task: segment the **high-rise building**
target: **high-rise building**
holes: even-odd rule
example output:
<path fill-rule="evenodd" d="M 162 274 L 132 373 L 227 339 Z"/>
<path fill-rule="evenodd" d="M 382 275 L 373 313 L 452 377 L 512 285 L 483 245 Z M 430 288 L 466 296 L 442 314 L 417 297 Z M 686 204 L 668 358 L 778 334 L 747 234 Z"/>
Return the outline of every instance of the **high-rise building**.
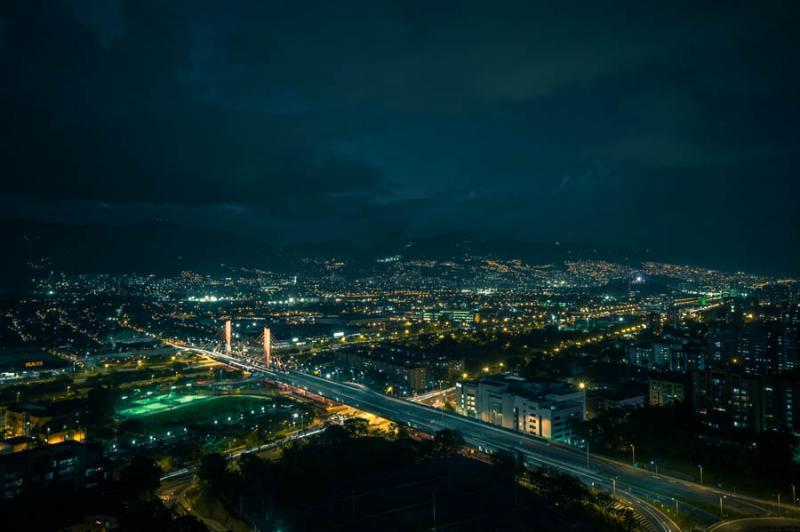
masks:
<path fill-rule="evenodd" d="M 757 325 L 750 325 L 741 328 L 738 332 L 736 351 L 736 355 L 741 361 L 745 371 L 750 374 L 759 375 L 778 372 L 778 365 L 772 348 L 773 332 L 769 327 Z"/>
<path fill-rule="evenodd" d="M 692 402 L 694 410 L 705 424 L 715 428 L 725 429 L 732 428 L 744 428 L 756 431 L 785 427 L 794 432 L 800 431 L 800 405 L 797 400 L 800 395 L 800 375 L 769 375 L 761 376 L 749 375 L 740 371 L 720 370 L 707 370 L 692 373 Z"/>
<path fill-rule="evenodd" d="M 651 344 L 629 346 L 626 351 L 628 363 L 637 366 L 652 370 L 679 370 L 683 365 L 677 355 L 680 349 L 679 345 L 675 351 L 670 343 L 658 342 Z"/>
<path fill-rule="evenodd" d="M 738 341 L 738 335 L 734 328 L 721 323 L 716 323 L 710 328 L 706 337 L 706 342 L 704 348 L 706 355 L 706 363 L 711 366 L 721 367 L 729 362 L 736 352 Z"/>
<path fill-rule="evenodd" d="M 778 368 L 779 372 L 784 372 L 792 370 L 798 366 L 800 353 L 800 327 L 793 324 L 787 324 L 780 335 L 777 340 L 778 346 Z"/>
<path fill-rule="evenodd" d="M 715 429 L 740 428 L 758 431 L 763 428 L 763 420 L 761 404 L 761 383 L 759 377 L 723 369 L 708 369 L 704 371 L 696 371 L 692 373 L 692 399 L 693 409 L 700 417 L 703 423 Z"/>
<path fill-rule="evenodd" d="M 686 387 L 684 382 L 678 380 L 656 379 L 650 379 L 648 388 L 649 390 L 649 404 L 652 406 L 667 406 L 679 402 L 683 402 L 686 397 Z"/>
<path fill-rule="evenodd" d="M 59 486 L 70 488 L 93 487 L 106 478 L 107 474 L 103 466 L 101 454 L 98 450 L 73 441 L 66 441 L 62 443 L 40 447 L 0 457 L 0 499 L 9 499 L 45 488 Z"/>

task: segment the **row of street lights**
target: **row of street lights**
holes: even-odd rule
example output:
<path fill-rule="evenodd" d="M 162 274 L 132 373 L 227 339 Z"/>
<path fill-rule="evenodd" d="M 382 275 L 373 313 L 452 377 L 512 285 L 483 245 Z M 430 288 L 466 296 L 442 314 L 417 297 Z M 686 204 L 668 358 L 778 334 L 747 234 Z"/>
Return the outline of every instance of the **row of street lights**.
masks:
<path fill-rule="evenodd" d="M 724 517 L 723 510 L 723 501 L 727 499 L 727 495 L 719 495 L 719 509 L 720 519 Z M 636 465 L 635 445 L 631 443 L 629 445 L 631 449 L 631 464 L 635 469 Z M 792 503 L 793 505 L 797 504 L 796 487 L 794 484 L 790 484 L 792 491 Z M 700 480 L 700 485 L 704 485 L 703 469 L 703 465 L 698 465 Z M 589 469 L 589 444 L 587 440 L 586 445 L 586 468 Z M 612 478 L 612 496 L 616 496 L 616 478 Z M 658 474 L 658 463 L 652 460 L 650 462 L 654 467 L 656 476 Z M 672 499 L 675 503 L 675 511 L 678 512 L 678 500 L 673 497 Z M 781 503 L 781 495 L 779 492 L 777 495 L 778 506 L 780 507 Z"/>
<path fill-rule="evenodd" d="M 792 491 L 792 504 L 795 505 L 797 504 L 796 488 L 795 484 L 790 484 Z M 723 500 L 727 499 L 727 495 L 720 495 L 719 497 L 720 515 L 721 519 L 723 516 Z M 698 465 L 700 485 L 704 485 L 703 466 L 699 464 Z M 634 468 L 636 464 L 635 459 L 635 447 L 633 444 L 629 444 L 632 452 L 632 465 Z M 654 465 L 656 475 L 658 475 L 658 467 L 655 461 L 649 462 Z M 781 494 L 778 492 L 777 497 L 778 506 L 781 506 Z"/>

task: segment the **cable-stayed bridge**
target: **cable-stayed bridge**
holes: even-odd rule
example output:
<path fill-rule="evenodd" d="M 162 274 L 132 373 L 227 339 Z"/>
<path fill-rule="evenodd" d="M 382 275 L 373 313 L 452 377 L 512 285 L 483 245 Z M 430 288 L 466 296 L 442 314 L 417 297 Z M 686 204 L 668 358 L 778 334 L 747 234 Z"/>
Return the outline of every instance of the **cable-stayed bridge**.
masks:
<path fill-rule="evenodd" d="M 485 423 L 481 421 L 430 407 L 407 400 L 378 393 L 358 384 L 335 381 L 297 371 L 280 364 L 271 356 L 272 336 L 267 328 L 258 339 L 263 345 L 263 353 L 256 357 L 230 349 L 217 350 L 171 344 L 176 348 L 197 353 L 224 364 L 253 373 L 255 378 L 261 377 L 313 393 L 333 401 L 349 405 L 399 423 L 405 423 L 416 429 L 431 433 L 444 429 L 456 430 L 463 435 L 468 446 L 480 451 L 508 451 L 522 456 L 528 465 L 549 467 L 577 477 L 587 484 L 622 495 L 645 515 L 654 529 L 672 532 L 680 529 L 661 509 L 674 508 L 691 515 L 699 524 L 710 525 L 720 520 L 720 513 L 713 510 L 720 507 L 722 515 L 751 516 L 781 516 L 800 517 L 797 507 L 747 496 L 644 470 L 616 461 L 590 455 L 586 451 Z"/>

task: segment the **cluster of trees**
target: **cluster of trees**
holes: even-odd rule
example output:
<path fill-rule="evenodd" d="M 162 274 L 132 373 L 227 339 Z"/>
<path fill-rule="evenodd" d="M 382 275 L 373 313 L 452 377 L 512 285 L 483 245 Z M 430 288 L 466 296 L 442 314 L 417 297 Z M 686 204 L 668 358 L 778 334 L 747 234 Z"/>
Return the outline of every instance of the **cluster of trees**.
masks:
<path fill-rule="evenodd" d="M 123 511 L 119 514 L 118 521 L 119 528 L 124 531 L 157 530 L 175 530 L 181 532 L 202 532 L 207 531 L 207 527 L 190 514 L 181 515 L 173 509 L 166 507 L 156 494 L 163 471 L 153 458 L 143 454 L 135 456 L 120 472 L 115 491 L 122 502 Z"/>
<path fill-rule="evenodd" d="M 455 457 L 465 444 L 460 434 L 448 430 L 440 431 L 429 441 L 417 441 L 402 436 L 394 440 L 367 435 L 365 420 L 349 420 L 344 426 L 331 426 L 318 436 L 289 444 L 279 461 L 270 461 L 246 454 L 234 466 L 218 453 L 203 457 L 198 474 L 203 488 L 241 516 L 257 524 L 292 527 L 293 521 L 308 508 L 329 504 L 332 494 L 346 498 L 352 493 L 355 498 L 355 480 L 384 471 L 395 471 L 411 464 L 430 463 L 448 463 L 439 460 Z M 530 496 L 532 491 L 548 504 L 557 507 L 556 513 L 564 515 L 574 523 L 580 523 L 579 530 L 615 531 L 632 529 L 633 517 L 629 512 L 617 510 L 612 499 L 603 493 L 595 493 L 575 479 L 549 470 L 527 471 L 519 458 L 501 453 L 494 456 L 494 472 L 514 484 L 506 489 L 511 493 Z"/>
<path fill-rule="evenodd" d="M 632 510 L 617 507 L 616 501 L 606 492 L 592 490 L 576 478 L 549 468 L 527 469 L 521 456 L 504 452 L 493 455 L 493 462 L 496 468 L 508 476 L 516 483 L 526 487 L 557 507 L 574 522 L 579 523 L 583 530 L 606 531 L 633 530 L 636 524 L 635 516 Z"/>
<path fill-rule="evenodd" d="M 448 336 L 442 339 L 432 335 L 424 336 L 419 339 L 420 344 L 432 350 L 464 358 L 468 372 L 479 371 L 484 365 L 503 362 L 506 368 L 515 370 L 519 375 L 529 379 L 546 378 L 564 378 L 572 376 L 578 371 L 591 378 L 592 382 L 615 382 L 621 378 L 634 373 L 635 369 L 621 363 L 624 355 L 622 346 L 611 342 L 589 345 L 584 344 L 581 348 L 562 351 L 556 356 L 545 353 L 565 340 L 582 338 L 585 334 L 574 331 L 561 331 L 547 328 L 511 335 L 492 335 L 485 332 L 479 332 L 468 338 L 452 338 Z"/>
<path fill-rule="evenodd" d="M 317 436 L 301 440 L 295 440 L 284 449 L 281 460 L 270 461 L 248 454 L 241 457 L 236 468 L 232 468 L 221 454 L 209 454 L 202 458 L 198 474 L 204 488 L 230 508 L 241 510 L 242 516 L 257 520 L 266 516 L 285 515 L 300 507 L 304 507 L 326 499 L 331 492 L 348 492 L 347 483 L 361 475 L 394 468 L 416 462 L 453 456 L 464 445 L 459 433 L 447 430 L 441 431 L 430 441 L 418 441 L 403 437 L 395 439 L 368 436 L 366 419 L 348 419 L 343 426 L 333 425 Z"/>
<path fill-rule="evenodd" d="M 703 465 L 705 482 L 721 483 L 727 487 L 756 492 L 787 490 L 790 484 L 800 482 L 800 468 L 795 461 L 795 437 L 787 430 L 763 431 L 759 433 L 744 430 L 720 432 L 704 426 L 687 405 L 677 404 L 669 407 L 646 407 L 634 410 L 617 410 L 606 412 L 588 421 L 581 423 L 577 429 L 578 435 L 588 441 L 592 451 L 626 459 L 631 457 L 631 444 L 635 445 L 637 461 L 648 465 L 651 460 L 659 464 L 662 472 L 670 468 L 692 477 L 698 473 L 698 464 Z"/>
<path fill-rule="evenodd" d="M 198 474 L 202 482 L 216 494 L 224 496 L 230 490 L 234 491 L 237 482 L 251 475 L 253 483 L 245 482 L 248 486 L 260 486 L 263 493 L 279 492 L 283 503 L 290 504 L 296 494 L 298 502 L 307 503 L 313 496 L 314 488 L 307 485 L 306 478 L 314 478 L 316 486 L 322 486 L 327 481 L 338 482 L 343 478 L 417 461 L 442 458 L 454 455 L 463 445 L 463 440 L 459 433 L 449 430 L 441 430 L 431 441 L 418 441 L 403 437 L 392 440 L 381 437 L 368 437 L 368 421 L 361 418 L 352 418 L 345 421 L 344 426 L 332 425 L 319 435 L 301 440 L 294 440 L 284 448 L 281 460 L 274 462 L 264 460 L 250 454 L 241 457 L 237 470 L 228 469 L 226 458 L 217 453 L 207 455 L 202 458 Z M 278 484 L 281 489 L 273 490 L 272 484 Z"/>
<path fill-rule="evenodd" d="M 162 471 L 152 458 L 144 455 L 137 455 L 126 465 L 119 470 L 115 478 L 90 489 L 77 488 L 69 485 L 59 485 L 42 491 L 32 492 L 0 504 L 4 527 L 9 530 L 58 530 L 84 521 L 87 516 L 101 516 L 93 519 L 107 519 L 111 522 L 116 521 L 116 529 L 123 532 L 149 530 L 172 530 L 180 532 L 203 532 L 207 530 L 205 525 L 190 515 L 180 515 L 164 505 L 156 495 Z M 42 502 L 46 500 L 46 511 L 42 511 Z"/>
<path fill-rule="evenodd" d="M 512 335 L 503 334 L 499 335 L 484 331 L 479 331 L 469 337 L 453 338 L 447 335 L 441 339 L 436 335 L 432 334 L 420 336 L 417 341 L 422 347 L 465 359 L 468 370 L 473 371 L 488 363 L 494 363 L 502 361 L 510 367 L 527 359 L 540 356 L 542 352 L 549 349 L 558 343 L 560 333 L 547 330 L 534 330 L 529 332 Z"/>

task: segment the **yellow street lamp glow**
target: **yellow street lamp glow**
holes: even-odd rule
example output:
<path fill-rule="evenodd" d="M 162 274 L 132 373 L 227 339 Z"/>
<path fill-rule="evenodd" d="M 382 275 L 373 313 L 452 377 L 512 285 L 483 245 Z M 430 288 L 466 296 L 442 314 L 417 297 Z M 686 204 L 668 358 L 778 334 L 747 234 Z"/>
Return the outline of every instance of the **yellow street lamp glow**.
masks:
<path fill-rule="evenodd" d="M 578 386 L 582 390 L 586 388 L 586 383 L 584 382 L 580 382 Z"/>

